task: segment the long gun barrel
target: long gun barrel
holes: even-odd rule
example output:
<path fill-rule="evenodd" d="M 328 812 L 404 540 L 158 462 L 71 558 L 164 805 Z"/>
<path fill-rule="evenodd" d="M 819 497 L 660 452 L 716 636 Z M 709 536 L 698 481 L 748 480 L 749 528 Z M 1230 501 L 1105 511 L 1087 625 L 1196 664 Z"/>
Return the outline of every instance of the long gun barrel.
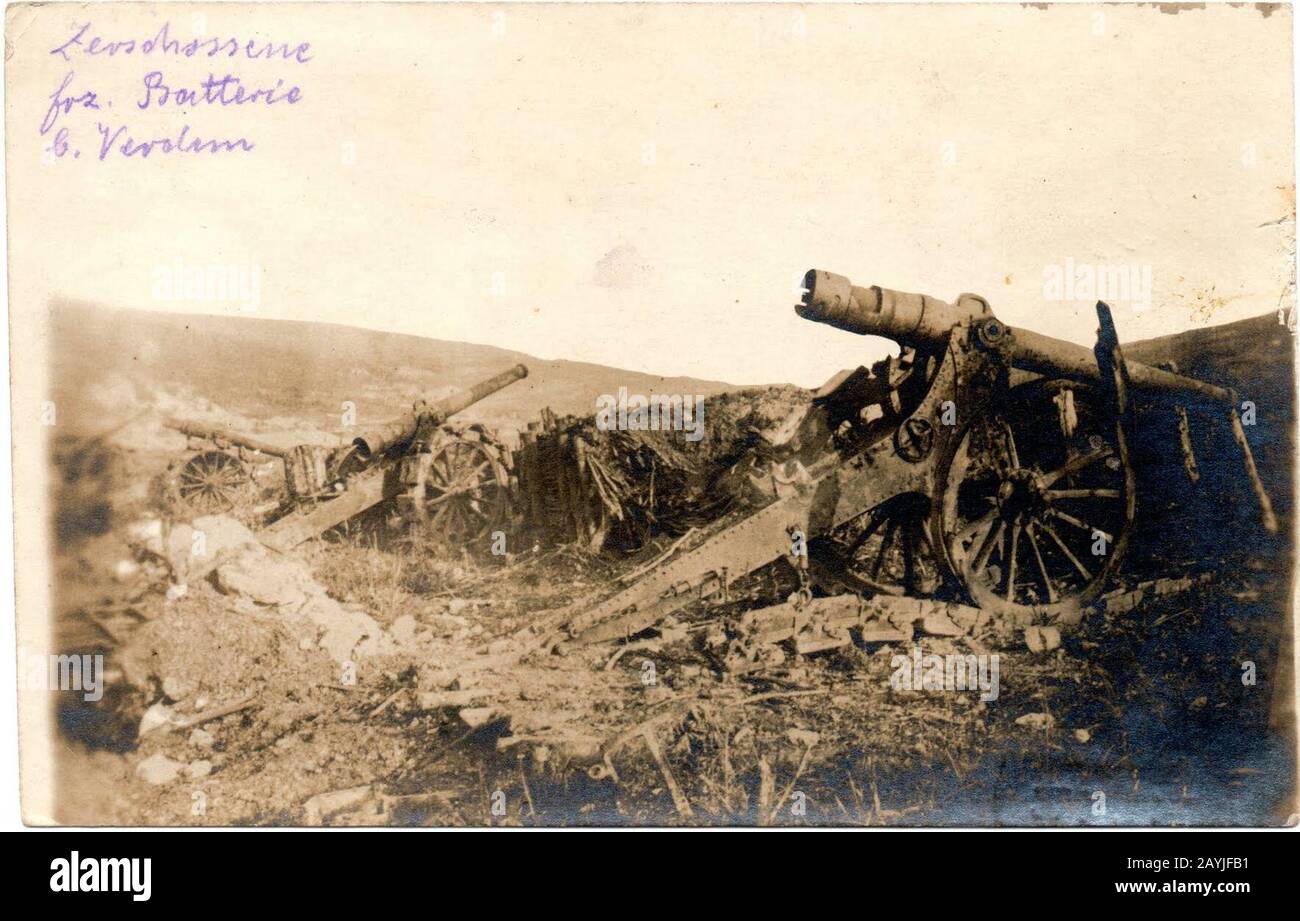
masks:
<path fill-rule="evenodd" d="M 288 449 L 270 443 L 247 434 L 231 431 L 227 429 L 210 427 L 194 421 L 177 418 L 168 418 L 164 424 L 168 427 L 192 437 L 228 443 L 271 456 L 283 458 L 289 453 Z"/>
<path fill-rule="evenodd" d="M 525 365 L 519 364 L 466 390 L 460 391 L 432 404 L 419 404 L 406 414 L 356 438 L 352 442 L 363 460 L 384 453 L 392 446 L 408 440 L 414 436 L 422 419 L 429 419 L 436 425 L 516 381 L 527 377 L 529 371 Z"/>
<path fill-rule="evenodd" d="M 988 303 L 976 295 L 962 295 L 952 304 L 926 295 L 906 293 L 879 287 L 854 286 L 847 277 L 820 270 L 810 270 L 805 274 L 803 300 L 795 308 L 800 317 L 858 334 L 882 336 L 911 347 L 941 344 L 958 322 L 992 316 Z M 1011 362 L 1014 367 L 1040 374 L 1087 380 L 1098 380 L 1100 372 L 1092 349 L 1017 327 L 1015 331 Z M 1235 403 L 1231 390 L 1139 363 L 1127 362 L 1131 385 L 1138 389 L 1176 393 L 1192 392 L 1222 403 Z"/>
<path fill-rule="evenodd" d="M 809 270 L 804 277 L 804 296 L 795 309 L 800 317 L 858 334 L 883 336 L 910 347 L 941 345 L 956 325 L 973 319 L 992 320 L 992 313 L 985 299 L 965 293 L 951 304 L 932 297 L 877 287 L 854 286 L 847 277 L 820 270 Z M 1277 519 L 1259 474 L 1239 416 L 1235 391 L 1136 362 L 1126 362 L 1127 386 L 1140 390 L 1177 394 L 1195 394 L 1221 404 L 1227 411 L 1234 439 L 1242 451 L 1243 465 L 1259 502 L 1263 522 L 1271 534 L 1278 530 Z M 1014 330 L 1010 358 L 1011 366 L 1043 375 L 1081 380 L 1100 380 L 1102 372 L 1094 350 L 1021 328 Z"/>

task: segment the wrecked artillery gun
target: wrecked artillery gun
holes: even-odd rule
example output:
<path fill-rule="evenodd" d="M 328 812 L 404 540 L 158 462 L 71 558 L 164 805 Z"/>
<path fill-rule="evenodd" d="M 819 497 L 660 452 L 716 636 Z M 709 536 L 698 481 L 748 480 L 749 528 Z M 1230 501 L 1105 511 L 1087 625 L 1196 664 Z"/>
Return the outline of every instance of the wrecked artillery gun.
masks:
<path fill-rule="evenodd" d="M 1268 531 L 1278 526 L 1241 425 L 1235 392 L 1167 370 L 1124 361 L 1107 305 L 1098 302 L 1099 338 L 1094 350 L 1001 323 L 983 297 L 963 293 L 952 304 L 927 296 L 853 285 L 844 277 L 815 269 L 806 274 L 799 316 L 857 334 L 888 337 L 901 345 L 900 356 L 838 376 L 817 392 L 801 421 L 787 434 L 783 461 L 772 466 L 768 505 L 656 565 L 645 577 L 593 606 L 565 611 L 560 647 L 633 637 L 698 599 L 727 602 L 737 582 L 783 558 L 794 570 L 800 586 L 787 602 L 747 613 L 737 629 L 752 639 L 795 638 L 797 652 L 847 643 L 849 625 L 878 638 L 892 635 L 881 615 L 889 596 L 937 597 L 968 603 L 950 606 L 1023 626 L 1033 622 L 1073 624 L 1104 591 L 1125 553 L 1135 516 L 1136 480 L 1130 449 L 1134 394 L 1177 402 L 1184 466 L 1194 480 L 1195 463 L 1182 402 L 1196 401 L 1226 415 Z M 894 608 L 932 604 L 895 598 Z M 813 599 L 813 587 L 831 597 Z M 800 648 L 798 634 L 813 641 Z"/>
<path fill-rule="evenodd" d="M 394 513 L 423 524 L 452 543 L 478 540 L 503 523 L 510 513 L 509 454 L 494 443 L 480 425 L 454 431 L 445 425 L 453 416 L 529 374 L 522 363 L 473 387 L 432 403 L 419 401 L 404 415 L 356 437 L 340 448 L 306 444 L 286 449 L 249 435 L 210 428 L 188 420 L 169 419 L 167 426 L 211 445 L 189 459 L 179 470 L 175 484 L 181 500 L 200 515 L 226 511 L 240 504 L 251 490 L 255 469 L 267 457 L 280 459 L 284 469 L 284 493 L 276 503 L 272 523 L 257 533 L 262 542 L 275 549 L 285 550 L 341 524 L 380 503 L 392 499 Z"/>

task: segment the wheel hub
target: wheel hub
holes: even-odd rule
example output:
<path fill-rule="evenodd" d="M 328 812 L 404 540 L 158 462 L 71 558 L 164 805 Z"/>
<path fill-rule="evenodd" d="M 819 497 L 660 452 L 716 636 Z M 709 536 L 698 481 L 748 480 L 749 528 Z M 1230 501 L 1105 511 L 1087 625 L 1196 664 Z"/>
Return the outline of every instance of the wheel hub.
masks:
<path fill-rule="evenodd" d="M 1021 468 L 1011 472 L 1002 479 L 996 494 L 998 506 L 1004 518 L 1014 519 L 1023 515 L 1036 515 L 1045 511 L 1050 503 L 1046 493 L 1046 487 L 1042 478 L 1038 473 L 1032 470 Z"/>

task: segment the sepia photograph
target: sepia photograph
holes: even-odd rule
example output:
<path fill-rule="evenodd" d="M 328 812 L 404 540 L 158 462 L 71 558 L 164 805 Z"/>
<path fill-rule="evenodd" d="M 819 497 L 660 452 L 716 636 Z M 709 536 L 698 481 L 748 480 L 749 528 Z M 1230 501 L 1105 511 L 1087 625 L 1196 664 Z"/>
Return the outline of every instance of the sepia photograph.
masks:
<path fill-rule="evenodd" d="M 6 7 L 4 101 L 17 718 L 16 824 L 81 828 L 1281 829 L 1299 823 L 1295 703 L 1296 355 L 1294 12 L 1288 3 L 119 3 L 15 3 Z M 147 867 L 111 879 L 89 844 L 43 873 L 54 893 L 117 886 L 148 898 Z"/>

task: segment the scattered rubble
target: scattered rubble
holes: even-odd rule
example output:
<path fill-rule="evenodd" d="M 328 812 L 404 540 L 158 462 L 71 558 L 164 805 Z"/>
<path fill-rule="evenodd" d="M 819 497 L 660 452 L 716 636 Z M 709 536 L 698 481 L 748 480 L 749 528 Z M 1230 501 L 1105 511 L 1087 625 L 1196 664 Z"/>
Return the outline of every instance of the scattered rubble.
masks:
<path fill-rule="evenodd" d="M 173 760 L 160 753 L 155 753 L 137 764 L 136 775 L 147 784 L 160 785 L 172 783 L 180 777 L 185 768 L 183 763 Z"/>
<path fill-rule="evenodd" d="M 520 616 L 519 606 L 535 594 L 544 609 L 607 578 L 597 557 L 588 558 L 557 586 L 540 579 L 553 562 L 522 560 L 500 567 L 408 560 L 410 587 L 449 586 L 434 600 L 387 578 L 388 602 L 342 602 L 335 574 L 352 578 L 392 551 L 326 544 L 306 559 L 268 551 L 226 520 L 194 522 L 195 530 L 218 534 L 215 565 L 190 566 L 189 591 L 139 627 L 120 655 L 124 674 L 151 701 L 139 720 L 133 775 L 142 784 L 135 821 L 306 824 L 405 824 L 424 816 L 436 821 L 531 821 L 568 800 L 563 786 L 582 776 L 595 816 L 607 823 L 628 797 L 640 804 L 627 821 L 787 823 L 793 795 L 811 783 L 820 810 L 834 806 L 825 790 L 847 747 L 871 752 L 871 761 L 851 768 L 852 786 L 839 776 L 844 821 L 902 823 L 932 814 L 891 800 L 882 780 L 936 755 L 964 778 L 988 743 L 991 720 L 1044 734 L 1067 717 L 1035 701 L 1041 668 L 1068 674 L 1087 660 L 1073 658 L 1061 629 L 1045 623 L 1007 634 L 975 607 L 923 599 L 834 596 L 741 611 L 729 629 L 704 603 L 690 619 L 666 622 L 636 642 L 548 654 L 547 616 Z M 891 656 L 918 645 L 941 656 L 956 651 L 1004 656 L 1002 700 L 891 689 Z M 1132 584 L 1098 603 L 1107 612 L 1112 598 L 1143 598 L 1137 609 L 1179 601 L 1208 583 L 1193 579 Z M 498 817 L 466 781 L 475 763 L 493 763 L 498 785 L 510 779 L 507 816 Z M 1096 740 L 1097 719 L 1070 719 L 1069 737 L 1082 746 Z M 748 655 L 742 668 L 725 646 L 743 640 L 751 648 L 780 651 Z M 192 813 L 193 790 L 204 792 L 204 815 Z M 165 791 L 151 800 L 142 789 Z"/>
<path fill-rule="evenodd" d="M 1026 647 L 1033 653 L 1043 653 L 1050 652 L 1060 647 L 1061 643 L 1061 636 L 1060 629 L 1052 626 L 1032 625 L 1024 629 L 1024 639 Z"/>
<path fill-rule="evenodd" d="M 369 803 L 373 805 L 373 792 L 369 784 L 349 789 L 333 791 L 312 796 L 303 806 L 304 815 L 303 824 L 310 826 L 322 826 L 326 821 L 346 812 L 355 812 Z"/>
<path fill-rule="evenodd" d="M 1222 729 L 1230 721 L 1256 726 L 1263 708 L 1236 680 L 1240 661 L 1271 661 L 1268 614 L 1278 604 L 1272 572 L 1215 561 L 1215 573 L 1133 581 L 1086 601 L 1078 624 L 1008 575 L 1022 599 L 1016 618 L 998 617 L 998 605 L 978 607 L 879 539 L 859 553 L 839 529 L 822 530 L 820 551 L 847 553 L 856 564 L 831 573 L 792 554 L 736 574 L 715 558 L 713 578 L 681 586 L 672 578 L 626 605 L 629 595 L 761 508 L 816 510 L 797 504 L 817 480 L 803 450 L 845 434 L 808 425 L 805 392 L 772 388 L 711 401 L 710 439 L 689 455 L 658 432 L 601 432 L 588 420 L 549 418 L 520 441 L 521 514 L 542 538 L 500 556 L 470 553 L 410 536 L 381 540 L 363 528 L 277 550 L 233 513 L 174 520 L 143 516 L 129 532 L 135 555 L 105 554 L 107 577 L 70 608 L 101 626 L 122 690 L 100 709 L 129 724 L 128 739 L 96 764 L 96 775 L 127 790 L 120 822 L 233 824 L 918 823 L 1004 822 L 997 773 L 1056 773 L 1078 781 L 1190 770 L 1160 747 L 1138 752 L 1129 738 L 1164 739 L 1143 720 Z M 1002 685 L 995 696 L 892 685 L 893 659 L 920 650 L 939 657 L 999 657 Z M 845 391 L 916 371 L 902 355 L 874 373 L 853 372 L 816 396 L 832 414 Z M 606 605 L 619 621 L 593 637 L 572 626 L 593 604 Z M 787 541 L 792 519 L 772 515 L 770 536 Z M 1062 806 L 1061 821 L 1087 821 L 1087 794 L 1079 817 Z M 888 533 L 890 518 L 856 524 Z M 1189 571 L 1160 564 L 1139 575 Z M 923 583 L 930 598 L 902 594 Z"/>

